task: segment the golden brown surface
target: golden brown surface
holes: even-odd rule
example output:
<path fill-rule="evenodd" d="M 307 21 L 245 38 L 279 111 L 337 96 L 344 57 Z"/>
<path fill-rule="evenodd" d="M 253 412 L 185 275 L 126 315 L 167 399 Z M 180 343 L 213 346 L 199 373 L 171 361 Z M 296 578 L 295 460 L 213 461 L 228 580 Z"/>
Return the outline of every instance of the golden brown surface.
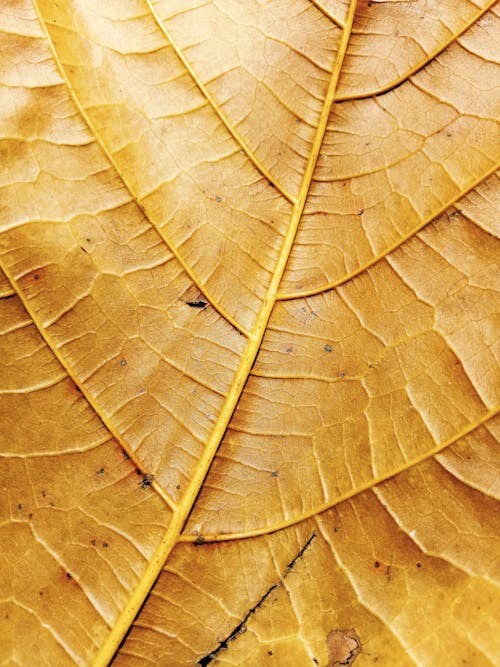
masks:
<path fill-rule="evenodd" d="M 500 23 L 495 3 L 486 1 L 270 0 L 10 0 L 0 4 L 0 451 L 2 465 L 0 507 L 0 664 L 10 666 L 115 665 L 119 667 L 213 665 L 458 667 L 500 665 L 500 540 L 498 432 L 499 193 L 498 66 Z"/>

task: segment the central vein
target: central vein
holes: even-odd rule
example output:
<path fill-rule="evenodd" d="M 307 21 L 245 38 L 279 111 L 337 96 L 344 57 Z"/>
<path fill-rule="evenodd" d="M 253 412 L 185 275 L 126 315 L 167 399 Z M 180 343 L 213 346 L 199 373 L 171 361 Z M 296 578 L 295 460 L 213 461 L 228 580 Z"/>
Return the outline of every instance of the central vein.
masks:
<path fill-rule="evenodd" d="M 352 0 L 350 6 L 328 88 L 297 200 L 292 212 L 289 226 L 265 297 L 255 325 L 251 333 L 239 366 L 217 421 L 194 473 L 163 537 L 141 578 L 101 648 L 94 662 L 94 667 L 106 667 L 112 659 L 122 640 L 135 618 L 178 540 L 196 498 L 202 486 L 240 397 L 258 352 L 275 303 L 278 290 L 295 238 L 298 226 L 303 213 L 313 175 L 334 100 L 338 82 L 349 40 L 356 8 L 357 0 Z"/>

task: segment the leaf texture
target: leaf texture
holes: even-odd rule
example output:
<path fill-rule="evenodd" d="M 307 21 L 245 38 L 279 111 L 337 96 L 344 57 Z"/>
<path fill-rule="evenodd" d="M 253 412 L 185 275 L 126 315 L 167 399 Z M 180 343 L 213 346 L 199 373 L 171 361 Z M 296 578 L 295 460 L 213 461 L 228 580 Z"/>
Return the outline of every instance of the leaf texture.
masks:
<path fill-rule="evenodd" d="M 498 43 L 500 22 L 495 3 L 484 1 L 201 0 L 10 0 L 0 7 L 0 213 L 0 399 L 2 456 L 0 658 L 4 665 L 277 665 L 491 665 L 499 665 L 500 571 L 498 412 L 500 379 L 498 369 Z"/>

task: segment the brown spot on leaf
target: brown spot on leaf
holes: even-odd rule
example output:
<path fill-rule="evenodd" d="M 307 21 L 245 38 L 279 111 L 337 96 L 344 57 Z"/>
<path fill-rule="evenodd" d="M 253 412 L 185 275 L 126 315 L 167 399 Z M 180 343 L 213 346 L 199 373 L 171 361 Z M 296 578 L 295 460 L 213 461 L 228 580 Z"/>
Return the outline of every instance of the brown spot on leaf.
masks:
<path fill-rule="evenodd" d="M 334 667 L 342 665 L 352 665 L 361 651 L 361 642 L 354 629 L 340 630 L 332 630 L 327 637 L 328 659 L 328 667 Z"/>

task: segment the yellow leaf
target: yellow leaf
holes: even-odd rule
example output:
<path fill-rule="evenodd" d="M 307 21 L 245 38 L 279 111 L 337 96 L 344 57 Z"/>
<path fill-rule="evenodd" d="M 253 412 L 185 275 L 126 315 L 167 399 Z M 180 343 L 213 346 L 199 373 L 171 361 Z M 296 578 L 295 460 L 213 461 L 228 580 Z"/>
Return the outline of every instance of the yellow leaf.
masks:
<path fill-rule="evenodd" d="M 500 664 L 500 552 L 498 430 L 498 155 L 498 16 L 494 1 L 258 0 L 11 0 L 0 7 L 0 332 L 0 453 L 2 464 L 0 583 L 0 659 L 4 665 L 184 666 L 195 665 L 320 665 L 483 666 Z"/>

